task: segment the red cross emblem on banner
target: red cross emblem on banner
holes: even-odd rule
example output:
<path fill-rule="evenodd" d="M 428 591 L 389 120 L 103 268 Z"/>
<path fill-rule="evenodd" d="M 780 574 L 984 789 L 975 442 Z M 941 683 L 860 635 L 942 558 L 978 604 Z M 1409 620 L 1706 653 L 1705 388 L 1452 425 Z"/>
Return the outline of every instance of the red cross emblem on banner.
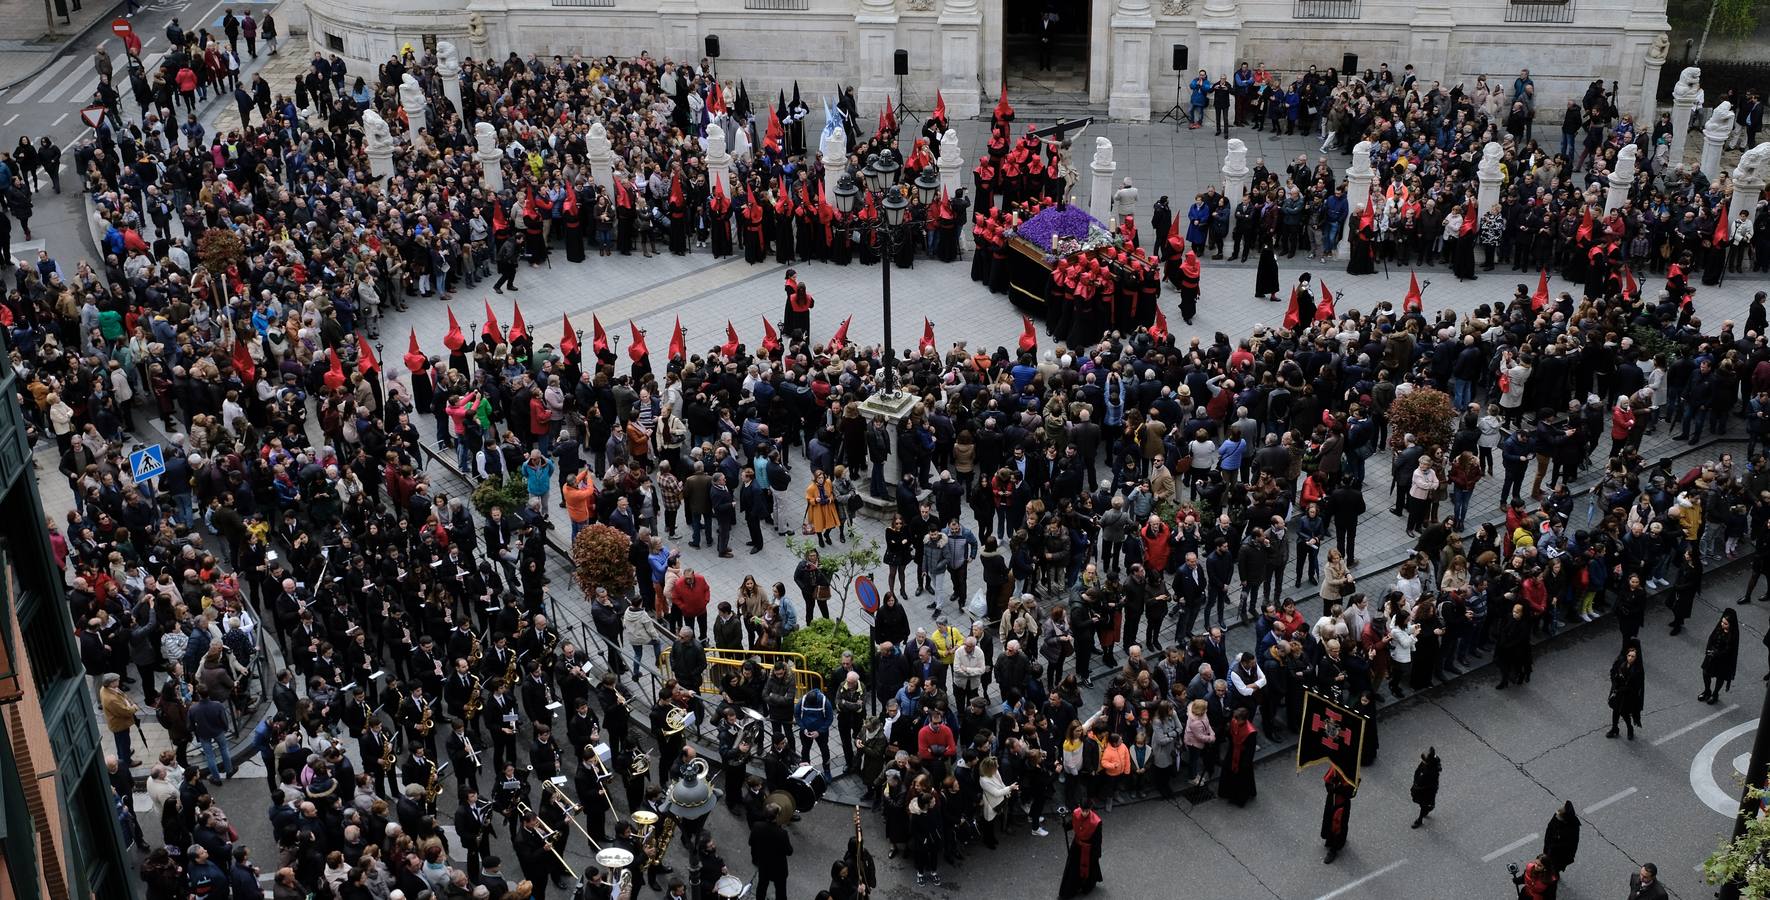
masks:
<path fill-rule="evenodd" d="M 1338 711 L 1330 709 L 1323 713 L 1313 713 L 1310 729 L 1322 735 L 1322 746 L 1329 751 L 1339 750 L 1349 745 L 1341 739 L 1349 732 L 1342 724 L 1342 716 Z"/>

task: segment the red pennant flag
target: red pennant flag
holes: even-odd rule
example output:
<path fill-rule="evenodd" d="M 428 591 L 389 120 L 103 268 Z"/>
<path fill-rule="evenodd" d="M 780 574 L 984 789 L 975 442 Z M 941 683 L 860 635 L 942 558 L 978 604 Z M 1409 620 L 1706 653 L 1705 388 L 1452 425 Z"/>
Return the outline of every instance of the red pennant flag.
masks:
<path fill-rule="evenodd" d="M 762 343 L 762 348 L 765 354 L 770 354 L 782 346 L 774 324 L 764 316 L 763 320 L 765 328 L 765 337 Z"/>
<path fill-rule="evenodd" d="M 514 310 L 512 323 L 508 337 L 513 342 L 522 338 L 528 337 L 529 333 L 518 303 L 513 303 Z"/>
<path fill-rule="evenodd" d="M 1546 269 L 1539 272 L 1539 283 L 1531 298 L 1531 307 L 1533 311 L 1540 311 L 1548 303 L 1550 296 L 1547 273 Z"/>
<path fill-rule="evenodd" d="M 649 353 L 643 333 L 630 318 L 629 322 L 631 337 L 631 341 L 628 352 L 630 360 L 638 362 L 645 358 Z"/>
<path fill-rule="evenodd" d="M 1724 203 L 1717 216 L 1717 220 L 1712 239 L 1713 243 L 1717 246 L 1726 244 L 1730 238 L 1730 197 Z"/>
<path fill-rule="evenodd" d="M 918 343 L 918 354 L 924 353 L 936 347 L 936 343 L 932 321 L 925 317 L 924 322 L 924 331 Z"/>
<path fill-rule="evenodd" d="M 500 237 L 510 232 L 510 225 L 501 204 L 495 200 L 492 204 L 493 212 L 493 235 Z"/>
<path fill-rule="evenodd" d="M 941 93 L 937 88 L 937 101 L 931 118 L 939 121 L 943 123 L 947 122 L 947 116 L 945 104 Z"/>
<path fill-rule="evenodd" d="M 898 130 L 898 126 L 893 107 L 893 104 L 888 97 L 885 104 L 884 113 L 885 128 L 888 133 L 894 133 Z"/>
<path fill-rule="evenodd" d="M 235 339 L 232 361 L 235 370 L 246 385 L 255 385 L 256 377 L 255 365 L 250 354 L 247 340 L 242 338 Z M 0 310 L 5 310 L 5 316 L 10 316 L 10 308 L 0 304 Z M 10 325 L 10 321 L 5 324 Z"/>
<path fill-rule="evenodd" d="M 495 345 L 503 341 L 502 330 L 497 321 L 495 314 L 489 303 L 489 299 L 485 299 L 484 305 L 486 320 L 482 327 L 482 334 L 489 339 Z"/>
<path fill-rule="evenodd" d="M 1159 343 L 1165 341 L 1169 334 L 1168 323 L 1163 312 L 1158 305 L 1155 311 L 1155 320 L 1149 329 L 1150 337 Z"/>
<path fill-rule="evenodd" d="M 1423 308 L 1423 298 L 1416 273 L 1410 271 L 1410 285 L 1403 304 L 1405 312 L 1420 312 Z"/>
<path fill-rule="evenodd" d="M 449 330 L 443 341 L 446 347 L 452 351 L 459 351 L 465 344 L 463 332 L 450 306 L 447 310 L 449 325 Z"/>
<path fill-rule="evenodd" d="M 358 359 L 357 365 L 360 373 L 367 374 L 372 371 L 379 372 L 381 368 L 381 364 L 375 356 L 373 349 L 366 337 L 361 333 L 357 333 Z"/>
<path fill-rule="evenodd" d="M 564 329 L 559 348 L 562 354 L 569 358 L 577 354 L 580 346 L 578 337 L 569 321 L 569 316 L 563 317 Z"/>
<path fill-rule="evenodd" d="M 834 351 L 838 352 L 848 344 L 847 334 L 852 319 L 851 315 L 845 319 L 832 337 L 828 346 Z"/>
<path fill-rule="evenodd" d="M 732 322 L 728 319 L 726 335 L 727 335 L 727 340 L 721 347 L 722 354 L 727 357 L 734 357 L 739 349 L 741 342 L 739 337 Z"/>
<path fill-rule="evenodd" d="M 410 333 L 408 350 L 404 356 L 403 360 L 408 370 L 415 373 L 419 371 L 427 364 L 427 360 L 419 345 L 414 328 Z"/>
<path fill-rule="evenodd" d="M 1321 295 L 1317 305 L 1315 317 L 1315 321 L 1333 321 L 1336 317 L 1336 312 L 1334 304 L 1334 298 L 1324 280 L 1320 283 Z"/>
<path fill-rule="evenodd" d="M 346 379 L 339 356 L 334 348 L 327 351 L 330 363 L 330 367 L 323 377 L 323 383 L 327 389 L 335 391 L 342 388 Z"/>
<path fill-rule="evenodd" d="M 1294 285 L 1289 298 L 1287 310 L 1282 321 L 1282 326 L 1286 329 L 1295 329 L 1300 323 L 1300 313 L 1298 291 Z"/>
<path fill-rule="evenodd" d="M 599 355 L 609 352 L 610 342 L 607 333 L 597 317 L 593 313 L 593 353 Z"/>
<path fill-rule="evenodd" d="M 680 317 L 677 315 L 671 339 L 668 348 L 668 359 L 686 359 L 685 336 L 680 321 Z"/>
<path fill-rule="evenodd" d="M 1023 332 L 1019 339 L 1018 346 L 1021 351 L 1031 351 L 1037 347 L 1037 340 L 1035 328 L 1029 317 L 1023 315 Z"/>

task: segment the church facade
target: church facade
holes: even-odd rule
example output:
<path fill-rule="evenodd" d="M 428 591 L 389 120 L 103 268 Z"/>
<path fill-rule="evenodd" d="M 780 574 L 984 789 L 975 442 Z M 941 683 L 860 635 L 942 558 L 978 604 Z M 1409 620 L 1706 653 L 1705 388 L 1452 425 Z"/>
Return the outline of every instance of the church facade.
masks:
<path fill-rule="evenodd" d="M 312 47 L 372 65 L 428 37 L 453 42 L 463 56 L 502 58 L 509 54 L 653 56 L 692 62 L 707 56 L 707 36 L 718 36 L 720 77 L 744 79 L 753 97 L 767 97 L 798 80 L 810 102 L 834 92 L 837 83 L 856 86 L 863 111 L 901 96 L 911 109 L 928 110 L 938 89 L 952 115 L 986 114 L 1003 82 L 1017 101 L 1044 92 L 1106 110 L 1115 120 L 1144 121 L 1168 108 L 1197 69 L 1227 75 L 1242 61 L 1276 71 L 1286 82 L 1311 65 L 1324 72 L 1356 54 L 1359 71 L 1385 64 L 1398 76 L 1411 63 L 1423 86 L 1435 81 L 1473 86 L 1478 75 L 1504 90 L 1527 68 L 1540 105 L 1553 115 L 1567 99 L 1579 99 L 1593 79 L 1616 83 L 1618 108 L 1632 113 L 1650 109 L 1669 33 L 1663 0 L 1086 0 L 305 0 Z M 1184 47 L 1185 71 L 1174 69 Z M 895 72 L 902 50 L 905 75 Z"/>

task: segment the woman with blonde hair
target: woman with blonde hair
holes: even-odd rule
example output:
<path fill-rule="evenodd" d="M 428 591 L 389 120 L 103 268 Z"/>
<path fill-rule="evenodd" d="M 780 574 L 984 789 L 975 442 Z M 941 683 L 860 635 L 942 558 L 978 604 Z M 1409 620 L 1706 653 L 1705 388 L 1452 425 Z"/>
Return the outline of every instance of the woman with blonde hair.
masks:
<path fill-rule="evenodd" d="M 1182 742 L 1184 749 L 1184 770 L 1190 773 L 1189 784 L 1196 787 L 1205 784 L 1211 760 L 1207 752 L 1215 743 L 1216 735 L 1208 716 L 1208 703 L 1202 699 L 1195 699 L 1188 705 L 1186 721 L 1182 734 Z"/>

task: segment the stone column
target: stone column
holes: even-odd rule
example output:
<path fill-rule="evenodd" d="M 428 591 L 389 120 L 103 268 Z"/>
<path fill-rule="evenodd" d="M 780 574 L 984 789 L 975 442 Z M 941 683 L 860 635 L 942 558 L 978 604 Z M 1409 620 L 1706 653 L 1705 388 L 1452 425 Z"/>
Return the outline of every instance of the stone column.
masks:
<path fill-rule="evenodd" d="M 1155 23 L 1149 0 L 1119 0 L 1111 21 L 1112 80 L 1108 103 L 1110 117 L 1120 121 L 1147 122 L 1150 117 L 1150 51 Z"/>
<path fill-rule="evenodd" d="M 1498 165 L 1483 165 L 1478 167 L 1478 186 L 1477 215 L 1483 215 L 1498 202 L 1503 176 Z M 1484 148 L 1484 159 L 1491 159 L 1497 162 L 1503 154 L 1503 150 L 1497 142 L 1489 142 Z"/>
<path fill-rule="evenodd" d="M 1739 210 L 1755 210 L 1758 199 L 1770 178 L 1770 140 L 1746 151 L 1732 173 L 1733 192 L 1729 214 L 1736 215 Z"/>
<path fill-rule="evenodd" d="M 378 181 L 392 176 L 394 171 L 393 164 L 393 142 L 388 124 L 374 109 L 364 111 L 363 120 L 365 139 L 365 152 L 369 162 L 371 176 Z"/>
<path fill-rule="evenodd" d="M 606 192 L 612 201 L 614 197 L 614 181 L 612 145 L 601 122 L 597 121 L 592 124 L 586 139 L 586 157 L 592 168 L 592 175 L 597 184 Z"/>
<path fill-rule="evenodd" d="M 833 205 L 835 200 L 835 190 L 841 174 L 846 168 L 847 149 L 845 132 L 839 127 L 833 129 L 825 128 L 820 144 L 820 152 L 826 174 L 824 181 L 824 199 Z"/>
<path fill-rule="evenodd" d="M 1672 139 L 1670 157 L 1671 163 L 1676 166 L 1683 161 L 1691 114 L 1696 105 L 1701 73 L 1698 67 L 1686 67 L 1681 74 L 1678 83 L 1673 86 Z M 1644 126 L 1651 129 L 1651 122 Z"/>
<path fill-rule="evenodd" d="M 897 46 L 896 32 L 898 20 L 895 0 L 861 0 L 860 8 L 855 17 L 860 62 L 859 85 L 856 94 L 858 107 L 869 116 L 875 115 L 885 102 L 896 102 L 896 81 L 892 71 L 892 59 Z"/>
<path fill-rule="evenodd" d="M 1091 187 L 1089 209 L 1090 214 L 1103 224 L 1110 224 L 1112 219 L 1111 211 L 1114 179 L 1117 167 L 1111 142 L 1103 136 L 1096 138 L 1096 150 L 1091 163 Z"/>
<path fill-rule="evenodd" d="M 1608 215 L 1620 208 L 1628 199 L 1629 189 L 1637 173 L 1638 146 L 1632 143 L 1625 146 L 1619 151 L 1616 165 L 1609 177 L 1609 186 L 1606 193 L 1605 212 Z"/>
<path fill-rule="evenodd" d="M 1730 102 L 1722 101 L 1711 113 L 1702 130 L 1702 149 L 1700 159 L 1700 169 L 1707 176 L 1711 183 L 1718 179 L 1721 170 L 1720 159 L 1724 144 L 1731 133 L 1735 120 L 1735 114 Z"/>
<path fill-rule="evenodd" d="M 461 113 L 463 100 L 460 78 L 461 68 L 457 50 L 453 42 L 439 41 L 437 47 L 437 57 L 436 74 L 442 85 L 444 95 L 458 115 Z"/>
<path fill-rule="evenodd" d="M 730 168 L 733 158 L 726 148 L 725 130 L 716 123 L 708 131 L 705 161 L 709 177 L 709 184 L 717 181 L 725 184 L 725 191 L 728 198 L 734 196 Z M 607 144 L 606 135 L 602 141 Z"/>
<path fill-rule="evenodd" d="M 1451 0 L 1419 0 L 1409 24 L 1409 58 L 1416 63 L 1416 74 L 1423 85 L 1435 80 L 1456 80 L 1446 78 L 1451 36 L 1456 23 Z"/>
<path fill-rule="evenodd" d="M 979 88 L 980 45 L 983 19 L 978 0 L 944 0 L 938 20 L 941 64 L 940 90 L 945 103 L 950 121 L 976 117 L 981 111 Z"/>
<path fill-rule="evenodd" d="M 1244 142 L 1237 138 L 1230 138 L 1227 142 L 1227 150 L 1221 170 L 1224 186 L 1224 192 L 1232 204 L 1239 203 L 1249 184 L 1251 172 L 1246 163 L 1247 148 Z"/>
<path fill-rule="evenodd" d="M 941 137 L 941 151 L 937 160 L 942 186 L 949 196 L 953 195 L 962 187 L 965 173 L 965 161 L 962 155 L 958 133 L 950 128 Z M 966 249 L 973 247 L 969 220 L 959 222 L 961 246 Z M 973 209 L 980 202 L 978 198 L 972 198 Z"/>
<path fill-rule="evenodd" d="M 1206 0 L 1198 18 L 1197 26 L 1199 43 L 1197 66 L 1206 70 L 1213 77 L 1230 74 L 1235 70 L 1242 20 L 1240 7 L 1236 0 Z"/>
<path fill-rule="evenodd" d="M 1646 128 L 1650 130 L 1656 120 L 1657 104 L 1657 86 L 1669 49 L 1669 38 L 1664 32 L 1654 36 L 1645 56 L 1641 98 L 1636 121 L 1637 128 Z"/>
<path fill-rule="evenodd" d="M 1362 141 L 1355 145 L 1350 166 L 1347 172 L 1348 188 L 1348 198 L 1351 216 L 1355 217 L 1362 213 L 1367 205 L 1374 174 L 1370 161 L 1372 145 L 1370 141 Z"/>
<path fill-rule="evenodd" d="M 685 62 L 699 61 L 703 50 L 697 32 L 699 12 L 698 0 L 656 0 L 655 5 L 658 18 L 657 28 L 661 33 L 662 53 L 667 57 Z"/>

